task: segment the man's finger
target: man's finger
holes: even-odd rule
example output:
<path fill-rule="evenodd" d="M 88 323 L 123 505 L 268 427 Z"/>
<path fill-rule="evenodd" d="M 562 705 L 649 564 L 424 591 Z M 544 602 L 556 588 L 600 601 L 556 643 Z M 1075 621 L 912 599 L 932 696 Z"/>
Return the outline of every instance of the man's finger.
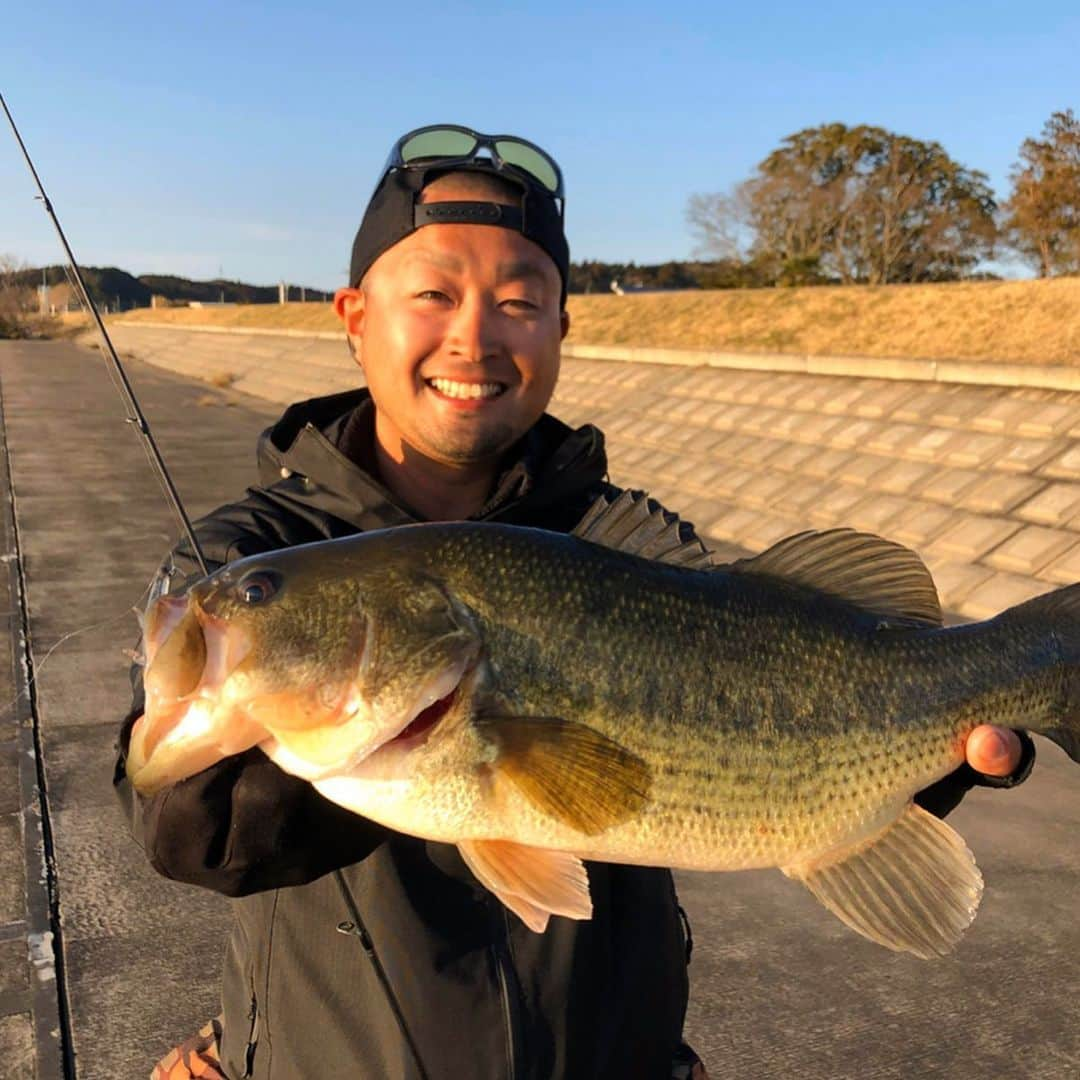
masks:
<path fill-rule="evenodd" d="M 1009 729 L 988 725 L 980 725 L 971 732 L 966 743 L 966 758 L 971 767 L 981 773 L 996 777 L 1010 776 L 1019 766 L 1022 752 L 1020 740 L 1016 733 Z"/>

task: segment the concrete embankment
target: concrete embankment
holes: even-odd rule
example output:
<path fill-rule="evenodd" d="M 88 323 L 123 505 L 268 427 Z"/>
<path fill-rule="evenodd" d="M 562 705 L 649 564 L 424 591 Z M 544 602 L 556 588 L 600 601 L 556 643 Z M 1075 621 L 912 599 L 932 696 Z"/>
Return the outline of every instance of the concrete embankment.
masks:
<path fill-rule="evenodd" d="M 888 536 L 917 549 L 933 570 L 945 608 L 957 616 L 981 618 L 1080 575 L 1080 369 L 919 361 L 697 353 L 577 345 L 568 348 L 553 412 L 572 423 L 596 422 L 608 436 L 614 479 L 649 489 L 692 521 L 722 550 L 759 550 L 792 531 L 848 525 Z M 112 331 L 119 350 L 155 365 L 281 403 L 356 386 L 359 377 L 340 335 L 181 329 L 117 324 Z"/>

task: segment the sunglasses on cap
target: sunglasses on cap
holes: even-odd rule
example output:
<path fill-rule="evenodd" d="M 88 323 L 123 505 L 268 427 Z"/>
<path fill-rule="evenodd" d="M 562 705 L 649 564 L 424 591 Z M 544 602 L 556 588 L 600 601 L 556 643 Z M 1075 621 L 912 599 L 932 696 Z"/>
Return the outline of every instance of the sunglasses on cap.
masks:
<path fill-rule="evenodd" d="M 555 161 L 537 145 L 516 136 L 482 134 L 463 126 L 444 124 L 418 128 L 401 137 L 394 146 L 381 173 L 383 178 L 392 170 L 406 168 L 452 167 L 456 165 L 468 165 L 487 158 L 499 170 L 508 168 L 558 201 L 561 216 L 564 210 L 564 189 L 561 171 Z"/>

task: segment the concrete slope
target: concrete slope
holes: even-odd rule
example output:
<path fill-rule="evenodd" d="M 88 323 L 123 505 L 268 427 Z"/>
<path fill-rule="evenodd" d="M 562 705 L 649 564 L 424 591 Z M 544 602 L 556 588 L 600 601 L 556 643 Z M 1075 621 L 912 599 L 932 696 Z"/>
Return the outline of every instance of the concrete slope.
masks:
<path fill-rule="evenodd" d="M 918 550 L 933 571 L 945 608 L 964 617 L 981 618 L 1080 575 L 1080 394 L 1071 391 L 877 377 L 915 369 L 892 361 L 865 361 L 868 378 L 765 370 L 734 370 L 697 364 L 626 363 L 576 357 L 566 361 L 553 411 L 571 422 L 593 421 L 607 432 L 614 472 L 624 481 L 647 487 L 680 509 L 717 543 L 753 552 L 796 530 L 846 525 L 886 535 Z M 153 364 L 283 402 L 354 385 L 356 374 L 340 337 L 203 332 L 117 326 L 118 347 Z M 788 357 L 755 360 L 784 367 Z M 976 364 L 956 370 L 976 378 Z"/>

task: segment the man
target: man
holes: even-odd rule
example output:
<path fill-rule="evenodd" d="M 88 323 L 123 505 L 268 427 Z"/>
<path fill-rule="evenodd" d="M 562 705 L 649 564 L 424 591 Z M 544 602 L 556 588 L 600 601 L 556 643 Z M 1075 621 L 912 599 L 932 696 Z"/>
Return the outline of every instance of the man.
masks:
<path fill-rule="evenodd" d="M 339 809 L 254 750 L 225 761 L 145 801 L 134 795 L 118 766 L 117 783 L 136 835 L 154 866 L 165 875 L 239 897 L 223 982 L 223 1020 L 200 1043 L 226 1077 L 669 1077 L 694 1060 L 680 1045 L 687 996 L 686 935 L 669 872 L 596 863 L 589 867 L 594 916 L 588 923 L 554 918 L 545 934 L 534 934 L 477 883 L 452 847 L 403 837 Z M 212 568 L 243 555 L 413 521 L 474 519 L 570 531 L 597 498 L 611 494 L 601 434 L 589 425 L 573 432 L 545 413 L 558 373 L 569 268 L 560 170 L 542 150 L 523 140 L 440 125 L 399 139 L 353 243 L 350 286 L 337 292 L 335 305 L 369 389 L 293 405 L 259 443 L 261 486 L 198 523 L 197 532 Z M 1012 733 L 987 728 L 969 741 L 969 760 L 982 771 L 1016 780 L 1025 774 L 1032 752 Z M 961 772 L 926 794 L 935 810 L 955 805 L 975 775 Z M 167 568 L 164 585 L 175 590 L 196 568 L 182 545 Z M 142 705 L 139 693 L 120 740 L 122 748 Z M 172 1075 L 185 1075 L 178 1051 Z"/>

